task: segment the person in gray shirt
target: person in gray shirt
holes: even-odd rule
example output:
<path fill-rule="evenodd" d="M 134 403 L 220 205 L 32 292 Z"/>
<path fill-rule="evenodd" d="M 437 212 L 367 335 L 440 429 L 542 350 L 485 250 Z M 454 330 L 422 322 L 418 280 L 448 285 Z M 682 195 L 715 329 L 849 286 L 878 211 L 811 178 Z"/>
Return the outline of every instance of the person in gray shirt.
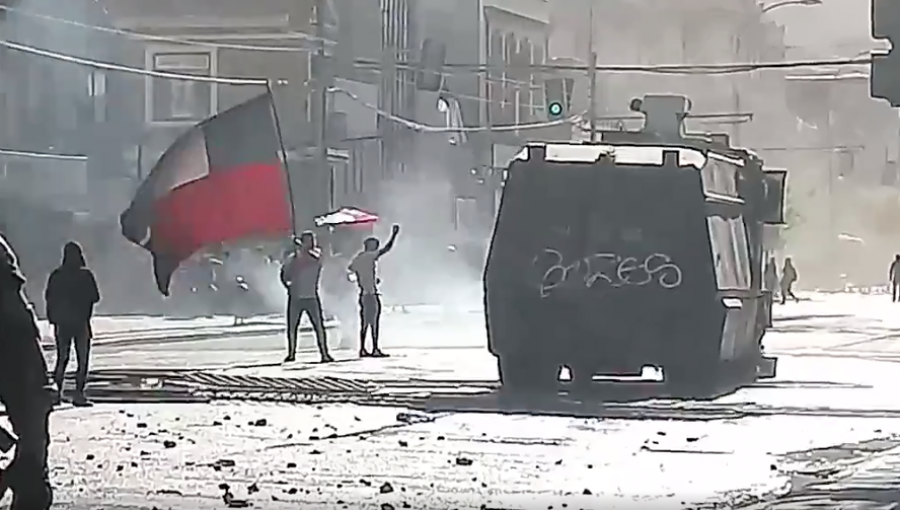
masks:
<path fill-rule="evenodd" d="M 288 292 L 287 325 L 288 352 L 284 362 L 287 363 L 295 361 L 299 323 L 305 312 L 308 316 L 315 332 L 319 352 L 323 363 L 334 361 L 328 352 L 323 312 L 319 291 L 322 268 L 322 250 L 317 246 L 315 235 L 307 230 L 301 234 L 295 249 L 288 257 L 281 269 L 281 280 Z"/>

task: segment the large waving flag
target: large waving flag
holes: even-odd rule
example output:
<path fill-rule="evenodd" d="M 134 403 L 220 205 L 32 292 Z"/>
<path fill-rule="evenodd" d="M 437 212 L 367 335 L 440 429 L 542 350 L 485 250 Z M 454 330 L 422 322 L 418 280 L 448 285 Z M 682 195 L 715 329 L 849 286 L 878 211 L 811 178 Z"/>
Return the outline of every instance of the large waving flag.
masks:
<path fill-rule="evenodd" d="M 139 187 L 131 204 L 120 218 L 123 235 L 153 254 L 155 276 L 160 292 L 167 295 L 172 275 L 180 264 L 203 247 L 250 237 L 272 237 L 290 234 L 293 223 L 287 177 L 280 156 L 280 143 L 271 93 L 267 93 L 205 120 L 182 135 L 162 156 Z"/>

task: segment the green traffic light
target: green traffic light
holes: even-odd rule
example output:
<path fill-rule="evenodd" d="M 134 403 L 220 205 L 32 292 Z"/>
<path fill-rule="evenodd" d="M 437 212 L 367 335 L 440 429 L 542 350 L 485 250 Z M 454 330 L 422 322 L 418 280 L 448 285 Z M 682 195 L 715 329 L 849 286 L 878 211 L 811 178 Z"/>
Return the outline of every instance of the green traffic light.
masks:
<path fill-rule="evenodd" d="M 558 116 L 563 114 L 563 108 L 561 104 L 557 102 L 553 102 L 548 105 L 548 110 L 549 114 L 553 116 Z"/>

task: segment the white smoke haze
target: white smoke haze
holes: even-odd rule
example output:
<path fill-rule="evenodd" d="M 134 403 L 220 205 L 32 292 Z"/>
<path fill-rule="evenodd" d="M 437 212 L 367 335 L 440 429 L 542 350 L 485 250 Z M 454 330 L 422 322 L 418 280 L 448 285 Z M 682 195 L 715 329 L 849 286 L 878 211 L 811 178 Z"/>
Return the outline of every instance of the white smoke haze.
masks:
<path fill-rule="evenodd" d="M 424 172 L 414 176 L 410 175 L 383 186 L 374 210 L 383 218 L 376 233 L 383 243 L 387 241 L 392 223 L 401 224 L 401 234 L 392 252 L 381 260 L 380 267 L 385 304 L 401 305 L 429 304 L 460 310 L 478 309 L 481 305 L 481 264 L 468 262 L 464 254 L 467 246 L 476 245 L 482 241 L 477 233 L 456 229 L 453 205 L 456 197 L 452 184 L 442 177 L 439 172 Z"/>

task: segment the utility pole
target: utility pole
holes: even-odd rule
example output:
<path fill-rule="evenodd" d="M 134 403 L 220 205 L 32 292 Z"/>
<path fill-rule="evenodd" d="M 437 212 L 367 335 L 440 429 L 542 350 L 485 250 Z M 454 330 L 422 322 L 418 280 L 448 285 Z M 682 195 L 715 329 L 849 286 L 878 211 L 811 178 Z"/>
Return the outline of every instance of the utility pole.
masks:
<path fill-rule="evenodd" d="M 594 46 L 594 34 L 595 30 L 594 17 L 594 0 L 589 0 L 590 4 L 589 9 L 589 30 L 588 47 L 589 100 L 590 141 L 597 142 L 597 103 L 596 99 L 597 77 L 597 56 Z"/>
<path fill-rule="evenodd" d="M 326 51 L 327 29 L 327 0 L 315 0 L 315 12 L 317 51 L 314 57 L 313 74 L 314 92 L 312 117 L 315 134 L 315 151 L 314 160 L 316 179 L 316 187 L 325 198 L 323 204 L 318 200 L 314 201 L 317 207 L 323 207 L 322 212 L 332 209 L 332 194 L 330 188 L 330 164 L 328 154 L 328 90 L 330 83 L 328 56 Z M 311 211 L 312 215 L 320 212 Z"/>

